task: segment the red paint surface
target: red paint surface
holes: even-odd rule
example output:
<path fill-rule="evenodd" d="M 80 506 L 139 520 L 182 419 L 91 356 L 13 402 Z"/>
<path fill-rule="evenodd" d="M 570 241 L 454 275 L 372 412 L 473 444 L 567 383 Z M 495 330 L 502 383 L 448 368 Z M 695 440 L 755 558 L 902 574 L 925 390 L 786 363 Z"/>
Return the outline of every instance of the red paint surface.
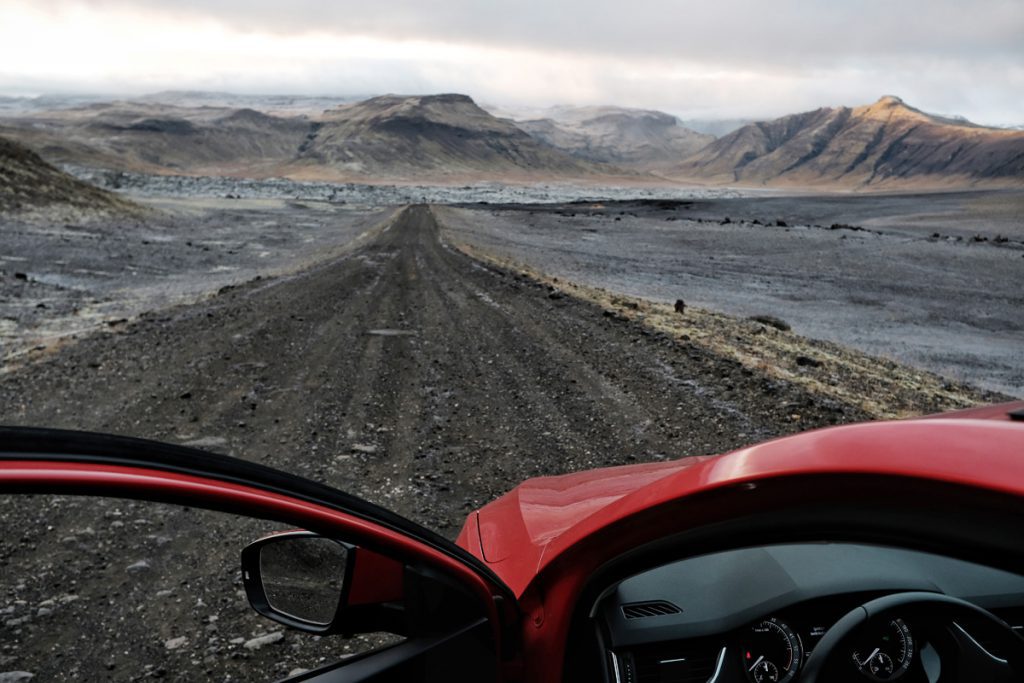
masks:
<path fill-rule="evenodd" d="M 401 601 L 404 590 L 404 568 L 403 563 L 361 547 L 356 552 L 356 560 L 351 584 L 348 595 L 348 605 L 366 605 Z"/>
<path fill-rule="evenodd" d="M 757 485 L 770 482 L 790 487 L 793 505 L 810 496 L 856 501 L 871 491 L 850 491 L 848 475 L 872 475 L 878 483 L 894 478 L 957 485 L 976 490 L 1024 496 L 1024 424 L 1003 419 L 1006 411 L 1022 403 L 953 418 L 877 423 L 830 428 L 776 440 L 716 457 L 609 469 L 530 480 L 484 508 L 468 522 L 460 538 L 469 539 L 475 530 L 483 547 L 463 545 L 485 560 L 520 598 L 523 607 L 526 674 L 528 681 L 560 681 L 561 669 L 550 666 L 562 658 L 574 606 L 587 579 L 606 562 L 637 547 L 692 528 L 729 519 L 756 497 Z M 701 493 L 700 504 L 687 505 L 688 498 Z"/>

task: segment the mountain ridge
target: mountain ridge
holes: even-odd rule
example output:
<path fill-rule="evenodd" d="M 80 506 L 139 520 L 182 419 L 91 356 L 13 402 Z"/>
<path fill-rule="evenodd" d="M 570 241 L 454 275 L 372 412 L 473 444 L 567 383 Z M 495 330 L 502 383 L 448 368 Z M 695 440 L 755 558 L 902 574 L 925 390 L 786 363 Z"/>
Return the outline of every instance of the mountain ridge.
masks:
<path fill-rule="evenodd" d="M 34 148 L 52 163 L 149 173 L 267 177 L 279 176 L 330 181 L 423 180 L 428 178 L 445 181 L 565 178 L 622 175 L 629 172 L 573 158 L 536 140 L 510 122 L 490 115 L 464 94 L 443 94 L 416 96 L 386 95 L 332 107 L 315 116 L 280 116 L 252 109 L 209 106 L 184 107 L 148 100 L 95 103 L 20 117 L 0 118 L 0 131 Z"/>
<path fill-rule="evenodd" d="M 689 178 L 720 183 L 843 187 L 849 189 L 876 187 L 967 185 L 995 185 L 1018 186 L 1024 183 L 1024 133 L 984 127 L 967 121 L 929 114 L 912 107 L 896 96 L 887 95 L 872 104 L 855 107 L 827 107 L 747 125 L 715 141 L 666 173 L 676 179 Z"/>
<path fill-rule="evenodd" d="M 696 152 L 713 140 L 714 136 L 699 133 L 681 125 L 677 117 L 660 111 L 610 106 L 590 106 L 586 107 L 555 107 L 547 110 L 541 118 L 514 120 L 516 125 L 536 138 L 577 158 L 592 162 L 610 164 L 643 172 L 652 172 L 671 167 L 682 157 Z"/>
<path fill-rule="evenodd" d="M 826 107 L 745 125 L 717 139 L 688 130 L 672 115 L 657 111 L 609 106 L 576 107 L 566 106 L 538 110 L 542 117 L 518 121 L 493 115 L 463 93 L 422 95 L 383 95 L 356 102 L 340 102 L 312 115 L 263 111 L 255 99 L 240 107 L 174 105 L 151 98 L 90 103 L 26 115 L 0 117 L 0 133 L 31 147 L 50 163 L 147 173 L 254 177 L 282 177 L 333 182 L 432 182 L 436 183 L 570 181 L 617 183 L 685 183 L 841 190 L 1018 187 L 1024 184 L 1024 131 L 983 127 L 962 119 L 928 114 L 891 95 L 860 107 Z M 207 101 L 193 93 L 190 101 Z M 224 95 L 207 98 L 217 103 Z"/>

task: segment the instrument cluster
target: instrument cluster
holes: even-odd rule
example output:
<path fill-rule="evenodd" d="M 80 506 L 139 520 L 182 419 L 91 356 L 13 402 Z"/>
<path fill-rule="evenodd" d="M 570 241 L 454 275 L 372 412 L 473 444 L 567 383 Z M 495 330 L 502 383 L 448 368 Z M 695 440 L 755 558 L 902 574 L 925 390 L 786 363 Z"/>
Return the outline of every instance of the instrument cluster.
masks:
<path fill-rule="evenodd" d="M 818 642 L 828 629 L 828 623 L 800 617 L 796 620 L 788 621 L 772 616 L 753 624 L 742 633 L 740 640 L 740 652 L 743 668 L 750 683 L 789 683 L 795 680 L 801 668 Z M 847 655 L 852 669 L 863 675 L 867 681 L 897 681 L 911 669 L 915 651 L 914 637 L 908 625 L 899 617 L 868 626 L 859 632 Z"/>

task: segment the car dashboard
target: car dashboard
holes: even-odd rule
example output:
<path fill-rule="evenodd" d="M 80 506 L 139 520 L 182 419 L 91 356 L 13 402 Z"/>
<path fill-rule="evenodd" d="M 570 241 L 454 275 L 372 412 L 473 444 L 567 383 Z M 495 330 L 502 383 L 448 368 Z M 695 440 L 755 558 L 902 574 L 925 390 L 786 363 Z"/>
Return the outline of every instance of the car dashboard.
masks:
<path fill-rule="evenodd" d="M 809 543 L 741 549 L 681 560 L 634 575 L 606 591 L 595 609 L 607 680 L 617 683 L 798 683 L 807 660 L 827 630 L 850 611 L 875 598 L 908 591 L 934 592 L 964 599 L 988 610 L 1019 631 L 1024 623 L 1024 577 L 956 559 L 895 548 L 849 544 Z M 840 660 L 834 683 L 880 681 L 933 683 L 971 679 L 967 653 L 999 661 L 999 646 L 990 642 L 985 629 L 967 619 L 923 619 L 920 615 L 895 613 L 863 627 L 833 655 Z"/>

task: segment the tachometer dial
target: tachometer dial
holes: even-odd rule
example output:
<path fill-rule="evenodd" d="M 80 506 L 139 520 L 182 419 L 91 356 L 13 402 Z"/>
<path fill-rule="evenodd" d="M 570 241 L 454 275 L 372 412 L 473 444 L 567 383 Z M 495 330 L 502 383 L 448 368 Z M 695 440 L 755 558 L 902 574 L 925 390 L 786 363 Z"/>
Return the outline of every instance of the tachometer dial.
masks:
<path fill-rule="evenodd" d="M 799 638 L 789 626 L 775 618 L 769 618 L 752 626 L 745 635 L 743 643 L 743 665 L 749 680 L 755 683 L 788 683 L 794 679 L 802 659 L 802 646 Z"/>
<path fill-rule="evenodd" d="M 872 680 L 881 681 L 889 681 L 898 679 L 909 670 L 913 660 L 914 650 L 914 642 L 910 631 L 903 619 L 893 619 L 868 628 L 858 637 L 852 655 L 854 666 L 863 674 Z"/>

